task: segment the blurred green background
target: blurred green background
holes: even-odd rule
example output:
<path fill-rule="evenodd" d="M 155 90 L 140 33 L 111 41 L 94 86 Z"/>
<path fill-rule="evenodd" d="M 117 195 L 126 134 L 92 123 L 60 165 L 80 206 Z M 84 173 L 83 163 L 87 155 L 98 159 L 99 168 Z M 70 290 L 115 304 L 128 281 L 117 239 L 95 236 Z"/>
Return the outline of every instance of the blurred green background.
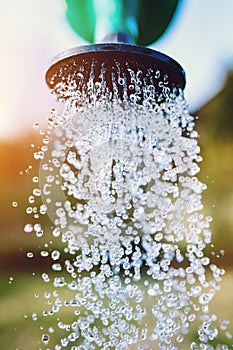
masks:
<path fill-rule="evenodd" d="M 0 88 L 1 105 L 0 172 L 0 197 L 1 201 L 0 224 L 0 349 L 21 350 L 48 349 L 40 340 L 42 335 L 51 325 L 51 319 L 41 316 L 41 311 L 49 306 L 43 294 L 50 288 L 48 284 L 42 283 L 41 274 L 50 270 L 51 263 L 50 259 L 41 257 L 40 252 L 44 248 L 50 250 L 55 246 L 49 233 L 40 238 L 22 231 L 24 226 L 30 219 L 25 211 L 31 191 L 34 186 L 31 180 L 34 175 L 38 175 L 38 162 L 33 161 L 33 152 L 42 143 L 42 136 L 37 132 L 30 132 L 32 123 L 38 120 L 46 120 L 49 114 L 49 107 L 53 106 L 43 79 L 45 70 L 48 66 L 49 58 L 60 51 L 83 42 L 73 35 L 64 20 L 64 9 L 57 8 L 57 1 L 35 2 L 34 16 L 28 11 L 29 22 L 23 22 L 17 15 L 29 9 L 31 2 L 24 0 L 24 8 L 21 2 L 14 1 L 0 4 L 2 20 L 0 24 L 2 42 L 7 44 L 1 58 L 1 67 L 5 67 L 2 76 L 3 82 Z M 204 160 L 201 164 L 200 179 L 208 185 L 203 197 L 206 215 L 213 215 L 212 230 L 215 255 L 211 258 L 226 270 L 220 289 L 212 303 L 212 309 L 221 319 L 228 318 L 232 321 L 230 328 L 233 332 L 233 260 L 232 256 L 233 246 L 233 72 L 229 69 L 225 75 L 226 67 L 233 67 L 233 56 L 228 55 L 224 67 L 224 74 L 220 76 L 215 67 L 223 67 L 223 61 L 219 60 L 220 54 L 233 48 L 225 39 L 233 33 L 226 31 L 217 41 L 217 33 L 230 23 L 226 19 L 232 12 L 228 6 L 233 3 L 227 0 L 222 12 L 209 1 L 192 0 L 183 4 L 182 12 L 173 23 L 173 30 L 154 47 L 177 59 L 185 68 L 188 78 L 187 91 L 191 105 L 191 114 L 198 115 L 197 128 L 200 135 L 199 142 Z M 51 11 L 57 11 L 57 22 L 50 18 L 46 6 Z M 51 221 L 44 215 L 43 224 L 49 228 Z M 34 258 L 30 259 L 26 257 L 28 251 L 34 252 Z M 25 38 L 32 40 L 27 47 L 23 45 Z M 8 19 L 5 15 L 7 6 L 11 6 Z M 44 12 L 44 17 L 39 17 L 35 20 L 37 14 Z M 14 201 L 19 202 L 16 208 L 11 207 Z M 38 311 L 38 320 L 33 321 L 34 315 Z M 190 341 L 195 338 L 194 333 L 190 332 Z M 201 16 L 210 21 L 201 21 Z M 232 345 L 233 341 L 229 340 L 229 349 Z M 7 25 L 2 26 L 6 17 Z M 51 330 L 51 338 L 56 339 Z M 8 26 L 14 30 L 12 35 Z M 216 65 L 212 62 L 218 57 Z M 62 335 L 57 331 L 57 338 Z M 11 50 L 7 48 L 11 42 Z M 4 75 L 7 71 L 5 83 Z M 51 342 L 50 349 L 54 348 Z"/>

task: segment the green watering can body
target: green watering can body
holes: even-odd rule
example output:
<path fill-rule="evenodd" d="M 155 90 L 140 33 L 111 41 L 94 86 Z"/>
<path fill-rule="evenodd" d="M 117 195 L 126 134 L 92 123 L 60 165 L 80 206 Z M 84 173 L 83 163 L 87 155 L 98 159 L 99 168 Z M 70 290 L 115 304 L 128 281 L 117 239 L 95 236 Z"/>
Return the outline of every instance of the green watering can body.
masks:
<path fill-rule="evenodd" d="M 149 45 L 159 39 L 166 29 L 171 21 L 180 0 L 66 0 L 67 8 L 66 14 L 69 24 L 77 34 L 90 43 L 94 43 L 102 41 L 111 33 L 125 33 L 131 38 L 133 43 L 144 46 Z"/>

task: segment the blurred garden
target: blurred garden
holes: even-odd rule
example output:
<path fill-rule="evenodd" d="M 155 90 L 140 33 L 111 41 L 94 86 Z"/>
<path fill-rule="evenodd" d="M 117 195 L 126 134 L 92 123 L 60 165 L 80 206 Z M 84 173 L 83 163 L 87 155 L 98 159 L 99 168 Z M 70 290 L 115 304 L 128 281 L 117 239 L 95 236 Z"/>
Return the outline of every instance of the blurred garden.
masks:
<path fill-rule="evenodd" d="M 40 253 L 44 245 L 49 249 L 55 245 L 50 236 L 45 234 L 39 239 L 34 233 L 26 233 L 23 229 L 28 220 L 28 216 L 25 210 L 30 192 L 33 188 L 32 177 L 38 175 L 39 167 L 39 162 L 33 159 L 33 152 L 41 143 L 42 137 L 36 131 L 31 134 L 8 142 L 0 140 L 0 161 L 1 165 L 0 180 L 1 184 L 0 189 L 1 206 L 0 227 L 1 242 L 0 249 L 0 349 L 16 349 L 20 350 L 45 349 L 40 341 L 44 326 L 49 326 L 45 318 L 40 313 L 46 306 L 46 299 L 43 297 L 49 287 L 42 281 L 41 274 L 50 270 L 51 260 L 43 258 Z M 197 117 L 197 128 L 200 136 L 199 142 L 204 160 L 201 164 L 200 179 L 207 184 L 208 188 L 204 194 L 204 213 L 213 217 L 213 221 L 211 226 L 213 234 L 213 244 L 209 249 L 212 261 L 226 270 L 220 290 L 211 304 L 214 313 L 220 316 L 220 319 L 229 318 L 233 324 L 233 296 L 232 292 L 233 284 L 233 260 L 232 256 L 233 246 L 233 73 L 229 72 L 222 88 L 209 102 L 198 110 L 193 112 Z M 49 218 L 44 215 L 43 225 L 49 228 L 50 224 Z M 27 256 L 27 252 L 33 252 L 33 259 Z M 193 335 L 191 331 L 190 336 L 190 342 Z M 228 346 L 232 345 L 231 338 Z M 52 341 L 56 342 L 56 336 Z M 51 343 L 49 348 L 53 348 Z"/>

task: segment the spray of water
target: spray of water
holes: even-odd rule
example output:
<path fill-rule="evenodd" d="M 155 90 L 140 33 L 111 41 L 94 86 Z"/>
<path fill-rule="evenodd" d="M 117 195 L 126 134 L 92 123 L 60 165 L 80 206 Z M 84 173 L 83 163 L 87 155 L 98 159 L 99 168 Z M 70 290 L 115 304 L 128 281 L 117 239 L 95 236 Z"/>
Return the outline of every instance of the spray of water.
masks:
<path fill-rule="evenodd" d="M 127 66 L 122 69 L 129 72 L 131 78 L 130 85 L 120 73 L 112 76 L 113 91 L 108 90 L 103 74 L 95 78 L 92 70 L 86 84 L 82 83 L 85 72 L 79 71 L 80 85 L 78 89 L 71 75 L 66 83 L 55 84 L 54 91 L 65 104 L 63 115 L 52 111 L 41 149 L 34 154 L 35 158 L 41 161 L 40 184 L 33 191 L 31 199 L 41 195 L 43 200 L 36 224 L 26 224 L 25 231 L 35 230 L 37 237 L 44 235 L 39 216 L 47 213 L 53 224 L 52 233 L 53 239 L 62 248 L 40 252 L 45 256 L 50 255 L 53 262 L 51 271 L 42 273 L 43 281 L 51 283 L 51 289 L 44 297 L 50 301 L 48 309 L 43 310 L 43 315 L 51 319 L 52 326 L 42 336 L 42 344 L 47 348 L 54 333 L 62 335 L 54 350 L 68 348 L 73 350 L 108 349 L 229 349 L 227 341 L 231 338 L 226 323 L 219 324 L 217 317 L 211 313 L 209 304 L 218 289 L 224 271 L 212 263 L 205 250 L 211 244 L 210 217 L 203 215 L 202 194 L 206 187 L 197 177 L 201 159 L 194 117 L 189 114 L 182 91 L 169 89 L 167 83 L 169 77 L 160 75 L 159 71 L 148 70 L 146 83 L 142 78 L 140 70 L 134 71 Z M 221 333 L 226 343 L 216 342 Z M 156 81 L 160 92 L 148 81 Z M 190 331 L 196 335 L 191 342 Z M 65 316 L 59 311 L 67 309 Z"/>

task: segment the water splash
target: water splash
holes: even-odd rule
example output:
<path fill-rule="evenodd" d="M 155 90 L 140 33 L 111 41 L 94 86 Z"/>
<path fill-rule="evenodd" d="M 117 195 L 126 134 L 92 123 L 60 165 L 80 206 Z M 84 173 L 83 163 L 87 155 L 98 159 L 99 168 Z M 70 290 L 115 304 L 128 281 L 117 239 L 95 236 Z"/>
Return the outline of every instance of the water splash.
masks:
<path fill-rule="evenodd" d="M 55 346 L 56 350 L 68 347 L 73 350 L 90 349 L 204 349 L 229 349 L 228 345 L 217 340 L 221 332 L 227 339 L 232 337 L 225 324 L 219 326 L 217 317 L 211 313 L 209 305 L 219 287 L 224 270 L 212 263 L 205 250 L 211 243 L 210 217 L 203 215 L 202 192 L 207 188 L 197 177 L 201 159 L 194 117 L 189 115 L 186 103 L 181 91 L 168 89 L 167 82 L 169 77 L 161 75 L 158 70 L 148 70 L 147 78 L 141 79 L 140 71 L 134 71 L 127 66 L 123 68 L 131 77 L 130 85 L 126 80 L 119 65 L 118 75 L 112 76 L 113 91 L 109 91 L 105 82 L 103 69 L 97 78 L 90 69 L 89 81 L 83 83 L 84 71 L 79 71 L 79 87 L 71 74 L 67 82 L 54 85 L 54 93 L 66 103 L 62 116 L 52 109 L 42 147 L 34 153 L 34 158 L 41 161 L 40 176 L 33 179 L 36 185 L 28 203 L 34 203 L 37 197 L 42 196 L 43 203 L 26 210 L 39 222 L 25 225 L 25 232 L 34 231 L 38 237 L 42 237 L 45 231 L 38 219 L 47 213 L 53 223 L 52 236 L 61 248 L 41 251 L 41 257 L 50 255 L 52 262 L 51 271 L 42 273 L 42 279 L 52 287 L 44 296 L 48 303 L 48 309 L 43 311 L 43 316 L 51 318 L 51 325 L 41 338 L 42 344 L 48 346 L 54 334 L 60 334 L 60 340 Z M 196 329 L 195 338 L 190 345 L 190 333 Z M 66 308 L 66 315 L 60 312 Z M 28 253 L 28 257 L 33 258 L 32 253 Z"/>

